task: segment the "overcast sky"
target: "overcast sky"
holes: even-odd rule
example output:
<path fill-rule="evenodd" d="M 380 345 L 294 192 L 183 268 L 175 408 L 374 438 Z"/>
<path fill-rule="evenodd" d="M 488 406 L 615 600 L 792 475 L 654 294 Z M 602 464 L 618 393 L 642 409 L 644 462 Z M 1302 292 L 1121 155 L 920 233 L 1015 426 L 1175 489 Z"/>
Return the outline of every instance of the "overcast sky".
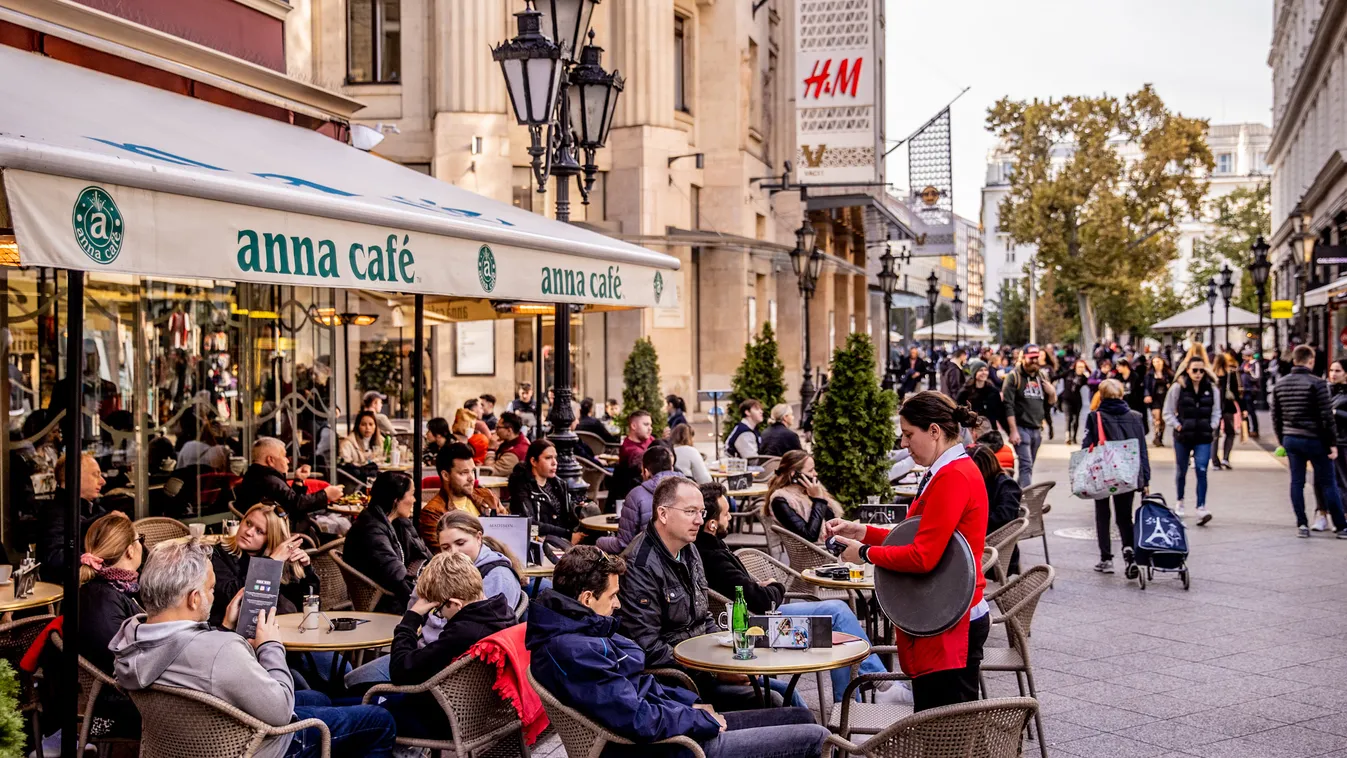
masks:
<path fill-rule="evenodd" d="M 1020 99 L 1128 93 L 1150 82 L 1172 110 L 1218 123 L 1259 122 L 1271 126 L 1271 70 L 1267 65 L 1272 29 L 1273 0 L 949 0 L 941 1 L 887 0 L 887 138 L 894 140 L 906 137 L 968 85 L 972 88 L 951 108 L 955 212 L 977 221 L 987 153 L 995 141 L 984 127 L 987 108 L 1004 95 Z M 907 187 L 906 146 L 890 155 L 889 178 L 901 187 Z"/>

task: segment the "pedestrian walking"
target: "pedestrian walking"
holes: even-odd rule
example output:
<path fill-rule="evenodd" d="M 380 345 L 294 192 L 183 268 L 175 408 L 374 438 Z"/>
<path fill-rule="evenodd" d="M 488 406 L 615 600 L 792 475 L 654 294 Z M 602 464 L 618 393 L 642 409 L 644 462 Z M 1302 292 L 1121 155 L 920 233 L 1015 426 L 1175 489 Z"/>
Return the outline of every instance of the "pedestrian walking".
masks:
<path fill-rule="evenodd" d="M 1123 387 L 1123 400 L 1131 409 L 1137 411 L 1142 417 L 1143 429 L 1149 433 L 1149 422 L 1146 402 L 1145 377 L 1143 371 L 1136 370 L 1136 366 L 1141 365 L 1144 371 L 1144 365 L 1139 362 L 1134 363 L 1133 360 L 1124 359 L 1119 361 L 1117 369 L 1117 379 Z"/>
<path fill-rule="evenodd" d="M 1124 400 L 1125 387 L 1119 380 L 1111 379 L 1101 383 L 1098 394 L 1100 398 L 1099 406 L 1087 416 L 1082 448 L 1087 449 L 1105 441 L 1137 440 L 1140 450 L 1140 467 L 1136 490 L 1115 494 L 1109 498 L 1095 499 L 1096 530 L 1101 560 L 1093 569 L 1102 573 L 1113 573 L 1110 527 L 1110 507 L 1119 531 L 1126 577 L 1133 577 L 1133 535 L 1132 508 L 1137 490 L 1145 493 L 1149 486 L 1150 470 L 1144 421 L 1144 414 L 1130 407 Z M 1098 435 L 1102 425 L 1103 439 Z"/>
<path fill-rule="evenodd" d="M 1073 445 L 1078 443 L 1079 422 L 1084 403 L 1082 392 L 1085 389 L 1090 372 L 1087 362 L 1083 358 L 1074 360 L 1071 372 L 1063 378 L 1062 398 L 1061 403 L 1066 416 L 1066 444 Z"/>
<path fill-rule="evenodd" d="M 1015 449 L 1018 462 L 1018 480 L 1021 487 L 1026 488 L 1032 484 L 1032 471 L 1042 439 L 1042 425 L 1056 399 L 1051 380 L 1040 364 L 1041 351 L 1035 343 L 1025 347 L 1020 361 L 1003 382 L 1002 399 L 1006 407 L 1007 421 L 1009 428 L 1009 442 Z"/>
<path fill-rule="evenodd" d="M 1176 515 L 1183 519 L 1186 476 L 1191 458 L 1195 471 L 1198 526 L 1206 525 L 1213 517 L 1206 508 L 1207 476 L 1215 430 L 1220 425 L 1221 411 L 1215 378 L 1209 369 L 1207 353 L 1203 344 L 1193 344 L 1181 364 L 1179 374 L 1166 396 L 1163 411 L 1164 422 L 1173 432 L 1176 467 Z"/>
<path fill-rule="evenodd" d="M 919 347 L 914 346 L 909 349 L 909 354 L 902 359 L 900 366 L 901 383 L 900 385 L 901 399 L 919 390 L 921 382 L 931 369 L 928 361 L 921 356 L 921 351 Z"/>
<path fill-rule="evenodd" d="M 1247 416 L 1251 434 L 1256 439 L 1259 435 L 1259 421 L 1257 411 L 1261 407 L 1260 396 L 1260 391 L 1262 379 L 1262 370 L 1252 351 L 1246 350 L 1240 371 L 1240 383 L 1243 409 Z"/>
<path fill-rule="evenodd" d="M 1217 469 L 1231 470 L 1230 457 L 1243 420 L 1238 400 L 1241 390 L 1239 384 L 1237 364 L 1231 353 L 1218 354 L 1213 364 L 1221 406 L 1221 428 L 1222 432 L 1221 449 L 1213 451 L 1213 462 Z"/>
<path fill-rule="evenodd" d="M 968 404 L 979 416 L 985 417 L 992 425 L 993 429 L 1008 430 L 1005 407 L 1001 397 L 1001 391 L 991 382 L 991 371 L 989 365 L 980 360 L 969 361 L 970 379 L 956 397 L 956 403 L 960 405 Z"/>
<path fill-rule="evenodd" d="M 1336 440 L 1337 456 L 1333 461 L 1340 495 L 1347 495 L 1347 360 L 1339 359 L 1329 364 L 1328 378 Z M 1324 493 L 1316 487 L 1315 495 L 1319 505 L 1312 531 L 1326 531 L 1328 527 L 1327 511 L 1324 505 Z M 1347 505 L 1343 514 L 1347 517 Z"/>
<path fill-rule="evenodd" d="M 960 347 L 955 349 L 952 354 L 940 367 L 940 391 L 952 400 L 958 397 L 967 380 L 967 376 L 964 372 L 964 365 L 967 360 L 967 353 L 965 349 Z"/>
<path fill-rule="evenodd" d="M 1151 358 L 1149 369 L 1144 382 L 1145 392 L 1144 401 L 1151 415 L 1154 432 L 1153 445 L 1159 448 L 1164 446 L 1164 434 L 1166 426 L 1163 416 L 1163 408 L 1166 396 L 1174 380 L 1174 375 L 1164 357 L 1158 354 Z"/>
<path fill-rule="evenodd" d="M 1314 486 L 1323 492 L 1324 506 L 1328 508 L 1338 539 L 1347 539 L 1347 521 L 1344 516 L 1334 461 L 1338 458 L 1336 425 L 1331 396 L 1326 382 L 1311 372 L 1316 357 L 1313 347 L 1302 345 L 1292 351 L 1292 367 L 1290 373 L 1280 378 L 1272 390 L 1272 413 L 1274 428 L 1280 445 L 1286 450 L 1291 470 L 1291 499 L 1297 522 L 1298 537 L 1309 538 L 1310 531 L 1305 509 L 1304 491 L 1307 463 L 1314 468 Z"/>

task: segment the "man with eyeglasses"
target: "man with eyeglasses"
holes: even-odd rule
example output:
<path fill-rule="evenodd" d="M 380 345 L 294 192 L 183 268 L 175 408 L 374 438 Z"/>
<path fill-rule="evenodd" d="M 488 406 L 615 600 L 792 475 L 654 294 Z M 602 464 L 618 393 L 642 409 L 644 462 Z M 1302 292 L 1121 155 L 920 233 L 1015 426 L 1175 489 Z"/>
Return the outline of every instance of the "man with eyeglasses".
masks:
<path fill-rule="evenodd" d="M 621 632 L 642 647 L 648 668 L 680 667 L 673 657 L 673 647 L 692 637 L 719 631 L 709 608 L 707 582 L 701 557 L 695 547 L 706 513 L 700 489 L 692 480 L 681 477 L 669 477 L 655 487 L 650 524 L 629 545 L 623 554 L 628 570 L 620 589 Z M 721 679 L 704 672 L 689 672 L 704 697 L 720 710 L 738 710 L 752 706 L 753 694 L 746 679 Z M 804 705 L 797 691 L 794 704 Z"/>

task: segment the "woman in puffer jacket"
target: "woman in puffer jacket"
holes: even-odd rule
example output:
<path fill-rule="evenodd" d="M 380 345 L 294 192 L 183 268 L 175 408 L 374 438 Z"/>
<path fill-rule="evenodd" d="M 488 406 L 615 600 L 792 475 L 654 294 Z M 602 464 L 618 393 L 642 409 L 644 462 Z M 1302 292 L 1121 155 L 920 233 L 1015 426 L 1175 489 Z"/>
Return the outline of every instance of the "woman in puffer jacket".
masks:
<path fill-rule="evenodd" d="M 1107 441 L 1137 440 L 1140 451 L 1140 468 L 1136 489 L 1095 500 L 1097 534 L 1101 560 L 1094 568 L 1100 573 L 1113 573 L 1110 531 L 1110 499 L 1123 547 L 1122 552 L 1126 575 L 1130 578 L 1134 577 L 1132 505 L 1137 491 L 1144 491 L 1148 488 L 1150 473 L 1145 426 L 1140 413 L 1131 409 L 1123 399 L 1124 391 L 1122 384 L 1115 379 L 1107 379 L 1100 383 L 1098 393 L 1100 402 L 1097 409 L 1088 414 L 1082 448 L 1086 449 Z M 1103 439 L 1098 435 L 1102 425 Z"/>

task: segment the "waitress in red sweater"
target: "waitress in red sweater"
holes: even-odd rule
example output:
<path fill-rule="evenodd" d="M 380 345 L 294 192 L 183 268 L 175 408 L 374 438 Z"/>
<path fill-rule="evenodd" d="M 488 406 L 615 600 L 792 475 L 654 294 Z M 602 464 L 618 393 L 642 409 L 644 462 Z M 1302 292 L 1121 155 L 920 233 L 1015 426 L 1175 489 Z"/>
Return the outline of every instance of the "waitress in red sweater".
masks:
<path fill-rule="evenodd" d="M 902 546 L 881 546 L 888 533 L 884 528 L 836 519 L 828 522 L 824 532 L 847 546 L 840 559 L 854 563 L 869 562 L 892 571 L 926 574 L 935 568 L 955 530 L 966 539 L 976 560 L 983 554 L 989 503 L 981 474 L 959 441 L 960 427 L 974 427 L 978 416 L 967 406 L 956 406 L 947 396 L 933 391 L 924 391 L 906 399 L 899 413 L 903 448 L 908 448 L 917 463 L 928 467 L 908 515 L 923 517 L 913 543 Z M 978 699 L 979 669 L 990 624 L 989 607 L 982 597 L 986 579 L 977 571 L 974 595 L 968 613 L 950 630 L 932 637 L 911 637 L 895 629 L 899 663 L 911 680 L 915 712 Z"/>

